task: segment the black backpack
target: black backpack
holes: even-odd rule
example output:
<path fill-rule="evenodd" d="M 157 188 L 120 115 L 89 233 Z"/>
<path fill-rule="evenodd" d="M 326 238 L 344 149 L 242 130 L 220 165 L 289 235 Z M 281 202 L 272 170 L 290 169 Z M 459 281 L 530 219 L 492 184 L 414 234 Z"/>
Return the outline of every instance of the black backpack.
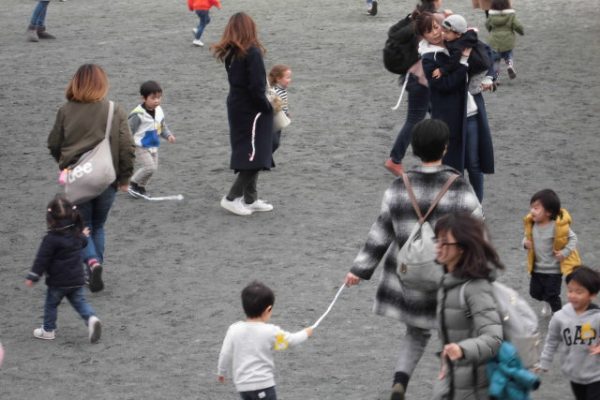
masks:
<path fill-rule="evenodd" d="M 405 74 L 412 65 L 417 62 L 419 58 L 418 49 L 417 36 L 414 29 L 414 25 L 410 14 L 392 26 L 391 26 L 388 32 L 388 36 L 383 51 L 383 60 L 385 68 L 389 71 L 395 74 Z"/>

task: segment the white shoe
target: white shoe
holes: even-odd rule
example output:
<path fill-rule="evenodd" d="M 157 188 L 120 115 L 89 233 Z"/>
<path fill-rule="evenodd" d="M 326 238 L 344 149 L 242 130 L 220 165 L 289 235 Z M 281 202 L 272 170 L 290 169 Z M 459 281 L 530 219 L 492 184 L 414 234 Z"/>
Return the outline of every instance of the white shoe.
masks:
<path fill-rule="evenodd" d="M 34 329 L 33 333 L 34 337 L 41 339 L 47 340 L 51 340 L 55 339 L 55 331 L 45 331 L 43 327 L 39 328 Z"/>
<path fill-rule="evenodd" d="M 200 39 L 197 39 L 193 40 L 193 45 L 199 47 L 203 47 L 204 45 L 204 44 Z"/>
<path fill-rule="evenodd" d="M 237 198 L 232 201 L 228 200 L 225 195 L 222 199 L 220 203 L 221 207 L 237 215 L 243 216 L 247 216 L 251 215 L 253 211 L 248 207 L 245 204 L 242 197 Z"/>
<path fill-rule="evenodd" d="M 197 28 L 193 28 L 192 30 L 195 36 L 196 32 L 197 34 L 198 29 Z"/>
<path fill-rule="evenodd" d="M 98 342 L 101 336 L 101 324 L 99 319 L 95 316 L 91 316 L 88 320 L 89 339 L 92 344 Z"/>
<path fill-rule="evenodd" d="M 545 317 L 551 314 L 551 310 L 548 304 L 549 303 L 543 302 L 543 304 L 541 310 L 541 315 Z"/>
<path fill-rule="evenodd" d="M 273 205 L 266 202 L 260 199 L 257 199 L 256 201 L 250 204 L 246 204 L 244 201 L 244 205 L 252 211 L 255 212 L 263 212 L 272 211 L 273 209 Z"/>

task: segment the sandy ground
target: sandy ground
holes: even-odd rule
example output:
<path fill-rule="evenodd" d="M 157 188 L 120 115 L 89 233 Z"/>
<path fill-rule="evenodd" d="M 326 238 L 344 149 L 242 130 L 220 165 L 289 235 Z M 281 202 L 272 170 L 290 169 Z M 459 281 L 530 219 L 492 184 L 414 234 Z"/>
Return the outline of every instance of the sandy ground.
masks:
<path fill-rule="evenodd" d="M 406 110 L 390 111 L 399 91 L 394 77 L 382 68 L 381 51 L 388 26 L 410 10 L 414 2 L 380 1 L 380 15 L 367 17 L 361 0 L 322 2 L 299 0 L 228 0 L 221 11 L 214 10 L 203 40 L 210 44 L 218 39 L 230 14 L 240 10 L 248 11 L 258 23 L 268 66 L 282 62 L 290 64 L 295 72 L 289 98 L 293 120 L 276 155 L 277 169 L 259 176 L 259 195 L 274 204 L 275 212 L 241 218 L 225 213 L 217 203 L 235 178 L 228 168 L 229 146 L 225 99 L 228 90 L 225 72 L 205 48 L 193 48 L 191 30 L 198 22 L 182 0 L 131 0 L 51 2 L 46 26 L 59 40 L 28 44 L 24 32 L 34 1 L 4 0 L 0 20 L 0 100 L 4 143 L 0 150 L 2 181 L 0 216 L 0 337 L 7 351 L 0 377 L 0 399 L 235 399 L 233 384 L 216 384 L 216 363 L 221 342 L 228 325 L 243 317 L 238 293 L 250 280 L 259 279 L 274 287 L 277 297 L 273 322 L 294 331 L 312 323 L 326 307 L 342 281 L 377 214 L 382 194 L 393 178 L 382 167 Z M 492 237 L 508 269 L 503 280 L 527 295 L 528 281 L 524 268 L 525 253 L 519 249 L 522 232 L 521 218 L 527 211 L 529 198 L 538 188 L 553 187 L 571 212 L 585 262 L 600 267 L 598 163 L 600 92 L 599 10 L 593 1 L 551 0 L 541 2 L 515 0 L 515 6 L 526 31 L 514 50 L 518 78 L 486 98 L 495 145 L 497 173 L 486 180 L 485 210 Z M 139 83 L 156 78 L 164 86 L 164 109 L 178 143 L 161 147 L 161 167 L 148 188 L 154 194 L 184 194 L 185 202 L 147 203 L 119 194 L 109 219 L 105 270 L 106 290 L 88 297 L 105 325 L 100 344 L 89 345 L 85 327 L 68 305 L 61 307 L 56 341 L 36 341 L 30 333 L 41 321 L 45 286 L 28 289 L 22 283 L 44 231 L 44 206 L 56 191 L 56 166 L 44 145 L 58 107 L 64 102 L 64 87 L 78 66 L 87 62 L 103 64 L 111 80 L 110 97 L 129 111 L 137 104 Z M 376 279 L 344 292 L 333 311 L 308 343 L 276 358 L 280 399 L 373 399 L 385 396 L 390 386 L 402 324 L 371 314 Z M 440 343 L 432 341 L 409 386 L 409 399 L 428 400 L 438 367 L 434 354 Z M 556 370 L 546 376 L 534 399 L 563 400 L 571 397 L 567 380 Z M 470 0 L 447 0 L 445 6 L 466 16 L 470 23 L 483 28 L 484 14 L 470 9 Z M 411 155 L 406 165 L 416 164 Z"/>

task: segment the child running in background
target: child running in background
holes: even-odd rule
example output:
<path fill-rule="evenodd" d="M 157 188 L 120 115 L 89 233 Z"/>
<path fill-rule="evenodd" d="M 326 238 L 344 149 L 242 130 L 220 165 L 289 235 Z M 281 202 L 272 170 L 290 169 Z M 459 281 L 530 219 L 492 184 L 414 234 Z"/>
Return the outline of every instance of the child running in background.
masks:
<path fill-rule="evenodd" d="M 562 276 L 570 274 L 576 266 L 582 263 L 576 247 L 577 237 L 570 227 L 572 220 L 567 210 L 561 207 L 560 199 L 552 189 L 544 189 L 534 194 L 530 201 L 530 213 L 524 217 L 524 224 L 525 236 L 523 240 L 523 247 L 528 250 L 528 271 L 531 276 L 530 285 L 530 294 L 534 299 L 545 302 L 542 309 L 542 315 L 548 315 L 547 302 L 550 306 L 552 313 L 558 312 L 562 306 L 560 297 Z"/>
<path fill-rule="evenodd" d="M 274 373 L 273 351 L 281 351 L 303 342 L 312 335 L 313 329 L 309 327 L 295 333 L 290 333 L 282 330 L 277 326 L 267 323 L 271 318 L 275 297 L 271 289 L 262 283 L 254 281 L 244 288 L 241 294 L 243 308 L 247 317 L 245 321 L 236 322 L 229 327 L 220 352 L 218 364 L 218 381 L 224 383 L 226 373 L 231 369 L 232 378 L 237 390 L 240 394 L 242 400 L 276 400 Z"/>
<path fill-rule="evenodd" d="M 269 84 L 273 89 L 281 101 L 281 108 L 288 117 L 290 117 L 288 99 L 288 93 L 287 89 L 292 79 L 292 72 L 289 66 L 282 64 L 277 64 L 272 67 L 269 73 L 268 78 Z M 273 134 L 273 153 L 280 147 L 281 134 L 282 130 L 279 130 Z"/>
<path fill-rule="evenodd" d="M 46 19 L 47 10 L 50 0 L 40 0 L 37 4 L 32 14 L 31 20 L 27 30 L 27 40 L 31 42 L 39 42 L 40 39 L 55 39 L 55 36 L 50 34 L 46 31 L 45 19 Z"/>
<path fill-rule="evenodd" d="M 141 165 L 130 180 L 130 184 L 128 189 L 128 193 L 135 198 L 146 196 L 146 186 L 153 174 L 157 171 L 158 165 L 158 149 L 160 145 L 160 135 L 170 143 L 175 143 L 175 137 L 167 127 L 163 110 L 161 106 L 162 94 L 162 88 L 156 81 L 145 81 L 140 88 L 140 92 L 143 102 L 134 109 L 130 114 L 128 119 L 130 127 L 136 147 L 135 155 L 136 159 Z"/>
<path fill-rule="evenodd" d="M 566 277 L 568 293 L 568 303 L 552 317 L 541 358 L 541 369 L 546 372 L 551 368 L 553 357 L 559 346 L 563 346 L 561 365 L 562 372 L 570 381 L 576 400 L 595 400 L 600 399 L 600 307 L 592 303 L 600 290 L 600 274 L 592 269 L 582 266 Z"/>
<path fill-rule="evenodd" d="M 193 31 L 195 38 L 193 41 L 193 45 L 201 48 L 204 44 L 200 39 L 206 27 L 210 22 L 209 9 L 215 6 L 221 10 L 221 5 L 220 0 L 188 0 L 188 7 L 190 11 L 194 11 L 197 15 L 199 19 L 199 23 L 197 28 L 193 28 Z"/>
<path fill-rule="evenodd" d="M 500 71 L 500 60 L 503 60 L 507 66 L 507 72 L 510 79 L 516 78 L 516 74 L 513 63 L 513 50 L 515 46 L 516 38 L 515 32 L 524 35 L 524 29 L 522 25 L 517 19 L 514 9 L 512 9 L 510 0 L 492 0 L 489 15 L 486 21 L 486 27 L 490 34 L 488 40 L 490 46 L 494 52 L 493 56 L 494 60 L 494 81 L 498 79 Z"/>
<path fill-rule="evenodd" d="M 95 343 L 100 339 L 101 331 L 101 325 L 94 310 L 86 300 L 84 290 L 85 283 L 82 248 L 86 247 L 89 230 L 83 227 L 83 219 L 74 205 L 61 195 L 57 195 L 47 206 L 46 216 L 48 231 L 41 244 L 31 270 L 28 274 L 25 282 L 28 287 L 32 287 L 46 273 L 47 292 L 44 309 L 44 319 L 42 327 L 35 329 L 32 334 L 37 338 L 50 340 L 55 339 L 55 335 L 57 315 L 57 307 L 65 296 L 86 323 L 88 327 L 90 343 Z"/>

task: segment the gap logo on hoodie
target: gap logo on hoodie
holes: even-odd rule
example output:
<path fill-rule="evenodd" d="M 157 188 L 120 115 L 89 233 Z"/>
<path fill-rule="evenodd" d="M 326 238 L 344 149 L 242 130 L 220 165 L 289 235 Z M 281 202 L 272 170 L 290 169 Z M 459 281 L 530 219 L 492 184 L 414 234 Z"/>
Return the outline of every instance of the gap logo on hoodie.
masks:
<path fill-rule="evenodd" d="M 569 346 L 576 345 L 584 345 L 589 346 L 593 344 L 597 338 L 597 332 L 592 326 L 591 322 L 586 322 L 581 325 L 574 325 L 574 333 L 570 327 L 564 328 L 562 334 L 565 345 Z"/>

